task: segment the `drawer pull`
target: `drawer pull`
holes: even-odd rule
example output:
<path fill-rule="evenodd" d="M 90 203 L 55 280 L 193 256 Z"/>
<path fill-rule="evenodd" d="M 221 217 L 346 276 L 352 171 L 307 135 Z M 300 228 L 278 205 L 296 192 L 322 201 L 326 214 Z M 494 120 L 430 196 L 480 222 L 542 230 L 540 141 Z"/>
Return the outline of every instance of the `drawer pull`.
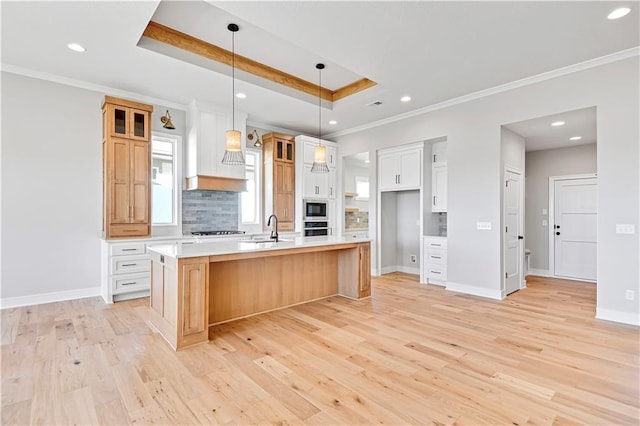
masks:
<path fill-rule="evenodd" d="M 137 282 L 128 282 L 126 283 L 122 283 L 120 284 L 124 286 L 137 284 Z"/>
<path fill-rule="evenodd" d="M 128 264 L 122 264 L 121 266 L 125 267 L 132 266 L 136 266 L 139 264 L 135 263 L 132 263 Z"/>
<path fill-rule="evenodd" d="M 440 244 L 430 243 L 430 246 L 435 246 L 439 247 L 442 245 Z"/>
<path fill-rule="evenodd" d="M 441 256 L 432 256 L 434 255 L 430 256 L 431 258 L 436 259 L 441 259 Z"/>
<path fill-rule="evenodd" d="M 440 272 L 431 270 L 430 273 L 437 274 L 438 274 L 438 275 L 442 273 Z"/>
<path fill-rule="evenodd" d="M 133 248 L 124 248 L 126 249 L 122 249 L 122 251 L 136 251 L 139 249 Z"/>

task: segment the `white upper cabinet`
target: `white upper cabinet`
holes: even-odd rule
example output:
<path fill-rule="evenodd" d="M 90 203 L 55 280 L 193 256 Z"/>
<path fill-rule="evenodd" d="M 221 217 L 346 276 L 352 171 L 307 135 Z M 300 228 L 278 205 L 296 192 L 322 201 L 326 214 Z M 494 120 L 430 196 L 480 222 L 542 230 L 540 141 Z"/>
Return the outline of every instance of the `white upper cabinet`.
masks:
<path fill-rule="evenodd" d="M 303 198 L 310 198 L 327 199 L 329 194 L 329 173 L 315 173 L 311 172 L 312 165 L 306 164 L 304 166 L 303 191 Z"/>
<path fill-rule="evenodd" d="M 431 160 L 432 164 L 439 164 L 443 163 L 446 164 L 447 160 L 447 142 L 437 142 L 432 145 L 432 151 Z"/>
<path fill-rule="evenodd" d="M 431 157 L 432 165 L 432 189 L 431 212 L 447 212 L 447 142 L 441 142 L 432 144 L 432 153 Z"/>
<path fill-rule="evenodd" d="M 419 189 L 422 183 L 422 147 L 417 145 L 381 150 L 378 153 L 378 165 L 379 187 L 379 191 L 391 191 Z"/>
<path fill-rule="evenodd" d="M 318 144 L 318 139 L 305 136 L 298 136 L 296 139 L 296 151 L 303 153 L 302 157 L 303 163 L 300 168 L 296 167 L 302 171 L 301 178 L 303 191 L 302 198 L 335 199 L 336 195 L 336 186 L 337 182 L 335 166 L 337 162 L 337 148 L 335 143 L 322 140 L 321 144 L 326 147 L 326 152 L 327 164 L 329 168 L 329 173 L 312 173 L 311 168 L 314 161 L 314 151 Z M 296 182 L 298 182 L 298 176 L 296 176 Z"/>
<path fill-rule="evenodd" d="M 189 105 L 187 115 L 187 142 L 186 177 L 204 176 L 241 179 L 245 178 L 245 165 L 228 165 L 222 164 L 226 143 L 226 131 L 231 130 L 234 126 L 232 122 L 232 112 L 223 110 L 194 100 Z M 236 110 L 235 117 L 235 129 L 241 131 L 241 140 L 244 141 L 246 136 L 246 114 Z M 243 154 L 245 150 L 244 142 L 242 146 Z"/>

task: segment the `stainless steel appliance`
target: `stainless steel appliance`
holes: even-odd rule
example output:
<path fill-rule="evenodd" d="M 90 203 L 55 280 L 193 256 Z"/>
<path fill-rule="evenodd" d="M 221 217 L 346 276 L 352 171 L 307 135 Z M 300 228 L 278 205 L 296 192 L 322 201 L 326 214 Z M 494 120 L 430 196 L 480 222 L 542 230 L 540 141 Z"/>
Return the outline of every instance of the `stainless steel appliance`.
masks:
<path fill-rule="evenodd" d="M 191 233 L 192 235 L 199 236 L 220 235 L 228 235 L 245 234 L 245 231 L 231 230 L 214 230 L 210 231 L 196 231 Z"/>
<path fill-rule="evenodd" d="M 327 201 L 315 200 L 303 200 L 303 215 L 305 221 L 322 220 L 327 220 Z"/>
<path fill-rule="evenodd" d="M 303 231 L 305 236 L 326 236 L 329 234 L 328 221 L 304 221 L 304 227 Z"/>

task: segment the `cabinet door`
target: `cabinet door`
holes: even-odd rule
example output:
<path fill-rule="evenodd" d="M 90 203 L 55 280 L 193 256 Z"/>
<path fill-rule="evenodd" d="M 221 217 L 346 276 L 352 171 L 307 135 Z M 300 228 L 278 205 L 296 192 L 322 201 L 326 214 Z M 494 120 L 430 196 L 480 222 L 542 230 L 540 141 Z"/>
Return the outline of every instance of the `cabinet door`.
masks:
<path fill-rule="evenodd" d="M 336 148 L 331 146 L 327 146 L 326 149 L 326 155 L 327 163 L 330 168 L 332 167 L 336 167 L 337 163 L 337 150 Z"/>
<path fill-rule="evenodd" d="M 150 177 L 150 160 L 149 143 L 145 142 L 131 141 L 131 187 L 130 200 L 132 208 L 131 217 L 131 223 L 149 223 L 150 201 L 149 185 Z"/>
<path fill-rule="evenodd" d="M 336 169 L 330 167 L 328 177 L 328 198 L 331 199 L 335 199 L 337 190 L 336 186 L 337 184 Z"/>
<path fill-rule="evenodd" d="M 432 152 L 431 161 L 433 164 L 446 163 L 447 159 L 447 147 L 446 142 L 440 142 L 432 144 Z"/>
<path fill-rule="evenodd" d="M 447 212 L 447 166 L 434 166 L 432 169 L 432 212 Z"/>
<path fill-rule="evenodd" d="M 108 105 L 107 112 L 108 110 L 109 130 L 109 135 L 113 137 L 129 137 L 129 129 L 130 125 L 129 108 L 116 105 Z"/>
<path fill-rule="evenodd" d="M 275 206 L 274 210 L 280 222 L 294 222 L 294 193 L 281 193 L 276 195 L 274 200 Z"/>
<path fill-rule="evenodd" d="M 111 185 L 111 194 L 110 198 L 111 212 L 109 220 L 113 224 L 122 224 L 129 223 L 131 214 L 130 203 L 130 175 L 131 171 L 130 160 L 130 146 L 128 140 L 118 139 L 115 138 L 110 141 L 108 149 L 109 155 L 109 165 Z"/>
<path fill-rule="evenodd" d="M 317 145 L 317 143 L 309 142 L 304 142 L 303 151 L 303 158 L 304 164 L 309 164 L 309 165 L 313 164 L 314 160 L 314 152 L 315 148 Z"/>
<path fill-rule="evenodd" d="M 207 330 L 208 297 L 206 273 L 208 272 L 207 264 L 203 263 L 186 264 L 182 266 L 182 299 L 183 307 L 182 311 L 183 315 L 182 320 L 182 336 L 186 336 L 197 333 L 201 333 Z"/>
<path fill-rule="evenodd" d="M 149 112 L 141 110 L 134 109 L 130 108 L 128 112 L 129 112 L 129 130 L 128 134 L 131 139 L 146 141 L 150 140 L 149 139 Z"/>
<path fill-rule="evenodd" d="M 385 154 L 379 156 L 379 168 L 378 172 L 379 176 L 379 190 L 395 189 L 398 185 L 399 169 L 399 155 L 395 154 Z"/>
<path fill-rule="evenodd" d="M 303 184 L 303 198 L 320 198 L 324 199 L 328 198 L 328 173 L 315 173 L 311 172 L 312 165 L 304 165 Z"/>
<path fill-rule="evenodd" d="M 401 188 L 416 188 L 421 186 L 421 173 L 422 151 L 418 150 L 412 150 L 410 151 L 404 151 L 399 153 L 399 174 L 398 183 Z"/>
<path fill-rule="evenodd" d="M 370 248 L 370 244 L 368 243 L 366 244 L 360 244 L 358 249 L 359 253 L 359 278 L 358 282 L 359 286 L 359 297 L 365 297 L 370 296 L 371 292 Z"/>

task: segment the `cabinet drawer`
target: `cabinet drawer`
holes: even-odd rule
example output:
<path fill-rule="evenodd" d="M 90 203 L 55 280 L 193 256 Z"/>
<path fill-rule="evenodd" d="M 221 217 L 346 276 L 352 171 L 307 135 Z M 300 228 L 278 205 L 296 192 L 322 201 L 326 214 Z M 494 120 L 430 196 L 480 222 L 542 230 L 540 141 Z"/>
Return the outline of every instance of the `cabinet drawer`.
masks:
<path fill-rule="evenodd" d="M 110 227 L 109 237 L 129 237 L 140 236 L 145 237 L 150 235 L 149 229 L 149 225 L 145 224 L 111 224 Z"/>
<path fill-rule="evenodd" d="M 447 265 L 447 254 L 446 250 L 435 249 L 429 248 L 425 248 L 425 255 L 424 259 L 426 264 L 443 265 Z"/>
<path fill-rule="evenodd" d="M 442 265 L 426 265 L 425 267 L 426 271 L 426 275 L 428 279 L 443 281 L 447 281 L 447 273 L 446 266 Z"/>
<path fill-rule="evenodd" d="M 111 286 L 113 294 L 118 294 L 137 291 L 150 289 L 150 274 L 133 274 L 135 275 L 115 276 L 111 278 Z"/>
<path fill-rule="evenodd" d="M 144 254 L 146 253 L 146 244 L 142 242 L 137 243 L 133 243 L 115 244 L 110 244 L 110 252 L 111 256 L 131 255 Z"/>
<path fill-rule="evenodd" d="M 112 257 L 111 260 L 111 273 L 112 275 L 136 272 L 150 272 L 150 257 L 147 253 L 143 255 L 124 256 Z"/>
<path fill-rule="evenodd" d="M 425 237 L 424 240 L 424 247 L 426 250 L 429 249 L 446 249 L 447 247 L 447 239 L 445 238 L 439 238 Z"/>

